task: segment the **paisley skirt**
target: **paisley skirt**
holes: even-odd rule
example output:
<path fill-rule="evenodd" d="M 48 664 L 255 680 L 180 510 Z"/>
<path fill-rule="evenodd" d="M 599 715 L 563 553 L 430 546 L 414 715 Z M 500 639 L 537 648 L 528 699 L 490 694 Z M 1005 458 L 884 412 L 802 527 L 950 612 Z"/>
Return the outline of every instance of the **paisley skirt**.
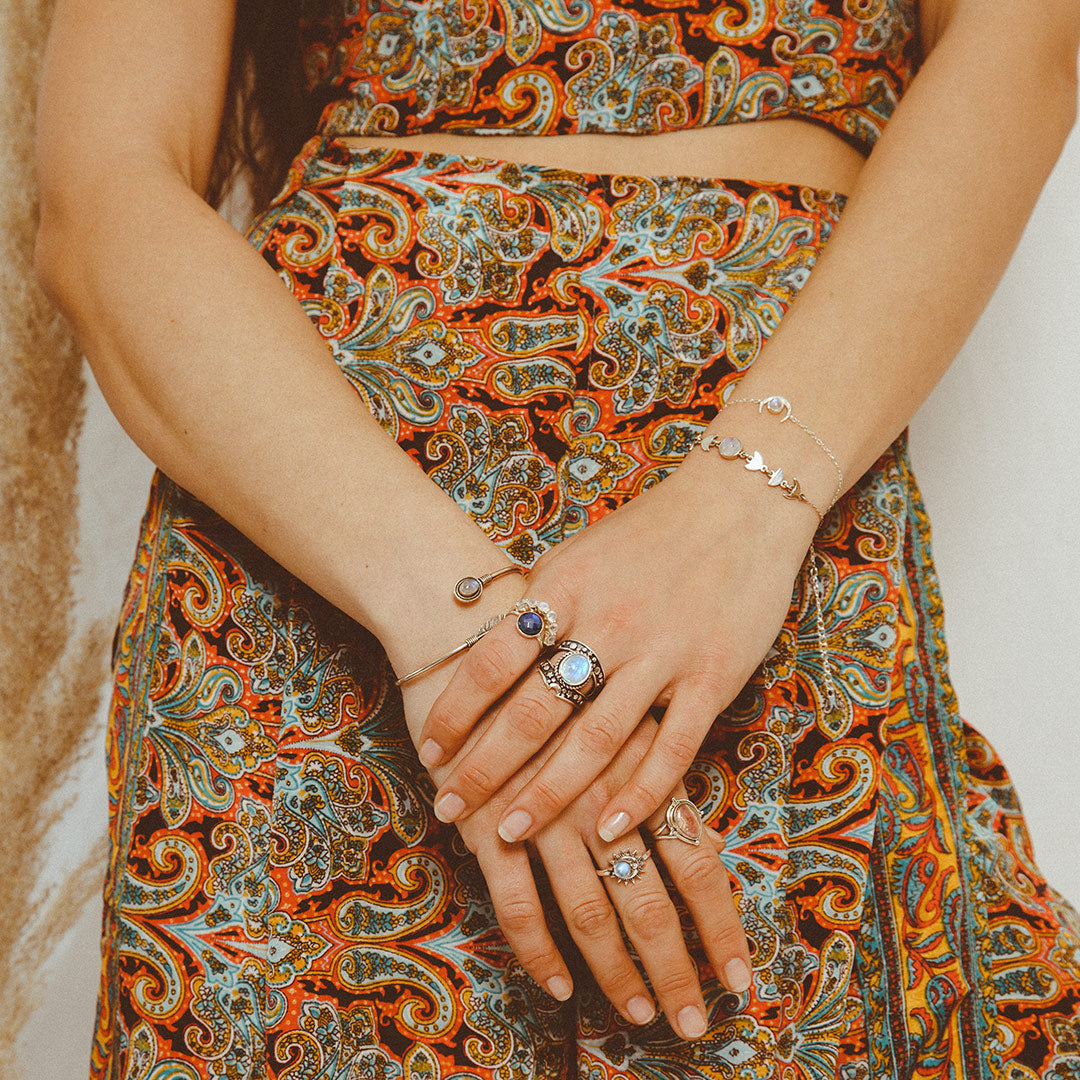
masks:
<path fill-rule="evenodd" d="M 103 975 L 91 1076 L 127 1080 L 275 1077 L 284 1080 L 608 1079 L 927 1078 L 1080 1078 L 1080 922 L 1037 873 L 1010 780 L 988 744 L 961 720 L 950 682 L 926 516 L 901 437 L 834 507 L 818 531 L 828 641 L 840 697 L 829 709 L 805 574 L 776 643 L 742 693 L 716 721 L 685 784 L 707 819 L 727 836 L 724 858 L 753 950 L 754 984 L 743 996 L 724 992 L 699 951 L 711 1026 L 701 1042 L 680 1042 L 662 1018 L 641 1029 L 625 1024 L 581 969 L 574 999 L 562 1005 L 533 984 L 505 945 L 475 860 L 431 811 L 432 790 L 410 744 L 392 671 L 377 640 L 289 574 L 213 512 L 160 473 L 155 478 L 115 641 L 109 756 L 111 857 L 105 892 Z M 523 565 L 672 472 L 788 310 L 843 212 L 844 196 L 803 186 L 745 181 L 607 176 L 437 154 L 357 150 L 323 135 L 305 145 L 283 190 L 249 237 L 311 317 L 346 377 L 385 429 L 511 558 Z"/>

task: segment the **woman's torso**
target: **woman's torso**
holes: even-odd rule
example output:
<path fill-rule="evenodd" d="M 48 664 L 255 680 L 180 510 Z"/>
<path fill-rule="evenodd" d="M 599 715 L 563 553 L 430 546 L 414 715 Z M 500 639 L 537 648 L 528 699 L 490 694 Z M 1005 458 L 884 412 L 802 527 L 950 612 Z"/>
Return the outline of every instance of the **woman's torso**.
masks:
<path fill-rule="evenodd" d="M 667 0 L 622 5 L 606 0 L 312 0 L 304 18 L 304 60 L 309 89 L 326 103 L 321 128 L 354 145 L 382 145 L 552 165 L 582 172 L 738 176 L 767 181 L 795 182 L 848 192 L 922 59 L 920 24 L 932 25 L 925 2 L 916 14 L 913 0 Z"/>

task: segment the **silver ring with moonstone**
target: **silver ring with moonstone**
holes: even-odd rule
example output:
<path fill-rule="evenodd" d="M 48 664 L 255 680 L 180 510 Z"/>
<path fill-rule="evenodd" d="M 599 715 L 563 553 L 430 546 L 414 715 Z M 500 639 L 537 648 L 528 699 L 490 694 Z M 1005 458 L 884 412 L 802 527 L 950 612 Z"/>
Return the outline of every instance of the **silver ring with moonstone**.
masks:
<path fill-rule="evenodd" d="M 612 857 L 607 867 L 596 871 L 598 876 L 610 877 L 621 884 L 625 885 L 633 883 L 641 874 L 650 855 L 650 851 L 638 852 L 627 849 L 618 852 Z"/>
<path fill-rule="evenodd" d="M 605 683 L 605 674 L 597 655 L 582 642 L 571 639 L 565 639 L 557 645 L 549 655 L 539 661 L 538 668 L 545 683 L 555 696 L 578 707 L 597 696 Z"/>
<path fill-rule="evenodd" d="M 704 830 L 704 824 L 700 812 L 694 803 L 687 799 L 673 797 L 666 811 L 665 824 L 653 835 L 656 840 L 675 840 L 695 846 L 700 844 Z"/>

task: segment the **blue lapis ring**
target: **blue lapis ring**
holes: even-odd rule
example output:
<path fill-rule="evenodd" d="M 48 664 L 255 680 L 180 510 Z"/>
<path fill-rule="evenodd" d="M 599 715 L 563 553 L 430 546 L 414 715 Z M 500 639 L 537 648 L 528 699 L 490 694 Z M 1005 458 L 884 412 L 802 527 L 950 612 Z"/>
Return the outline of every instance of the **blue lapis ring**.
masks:
<path fill-rule="evenodd" d="M 555 613 L 546 603 L 523 598 L 514 607 L 509 614 L 516 617 L 516 628 L 521 635 L 527 638 L 538 640 L 541 645 L 547 647 L 555 644 L 557 632 L 557 621 Z"/>
<path fill-rule="evenodd" d="M 605 683 L 605 675 L 601 664 L 595 653 L 582 642 L 572 639 L 565 639 L 546 657 L 540 660 L 538 668 L 545 683 L 555 696 L 579 707 L 597 696 Z"/>

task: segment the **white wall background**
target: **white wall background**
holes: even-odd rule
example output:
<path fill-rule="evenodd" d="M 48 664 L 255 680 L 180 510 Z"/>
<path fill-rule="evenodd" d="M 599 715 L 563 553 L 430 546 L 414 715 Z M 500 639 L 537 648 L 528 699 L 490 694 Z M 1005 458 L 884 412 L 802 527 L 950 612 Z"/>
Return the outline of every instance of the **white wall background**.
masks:
<path fill-rule="evenodd" d="M 1080 902 L 1080 719 L 1076 625 L 1080 584 L 1080 512 L 1074 492 L 1080 446 L 1080 131 L 1075 130 L 1000 287 L 958 360 L 911 426 L 912 453 L 934 527 L 935 552 L 945 600 L 953 676 L 964 716 L 996 744 L 1016 780 L 1034 839 L 1036 854 L 1049 881 L 1075 902 Z M 146 497 L 150 466 L 119 429 L 92 386 L 80 449 L 82 566 L 78 583 L 82 616 L 115 615 Z M 46 984 L 40 1007 L 22 1039 L 19 1071 L 28 1080 L 85 1080 L 97 982 L 99 913 L 96 896 L 46 967 Z M 105 780 L 102 753 L 97 753 L 68 793 L 73 801 L 57 835 L 52 872 L 60 877 L 105 830 Z"/>

